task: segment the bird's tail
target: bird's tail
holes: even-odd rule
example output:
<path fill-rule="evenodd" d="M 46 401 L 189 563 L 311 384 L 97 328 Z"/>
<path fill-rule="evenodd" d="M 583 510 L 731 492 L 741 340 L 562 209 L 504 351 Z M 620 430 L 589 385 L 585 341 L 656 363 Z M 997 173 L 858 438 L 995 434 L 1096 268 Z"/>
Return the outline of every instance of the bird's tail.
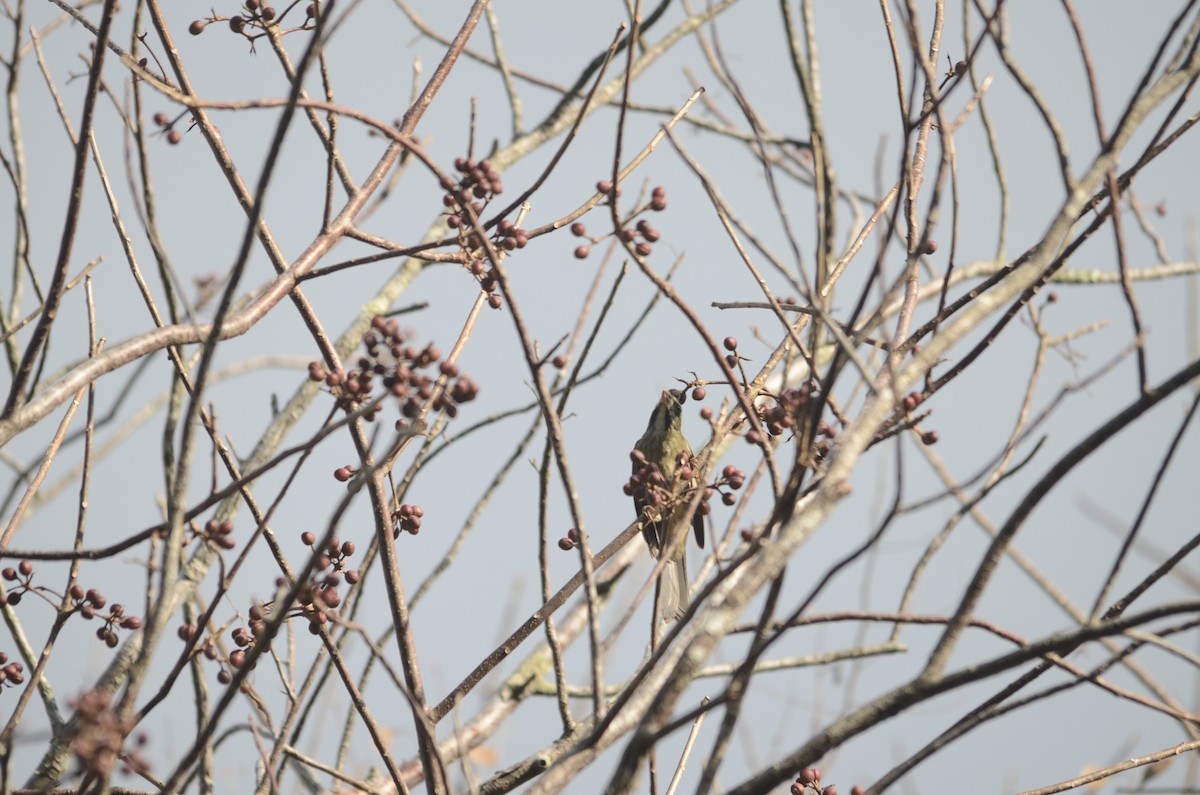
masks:
<path fill-rule="evenodd" d="M 689 584 L 685 559 L 681 558 L 671 563 L 660 578 L 659 583 L 660 589 L 659 598 L 661 619 L 666 623 L 670 623 L 682 617 L 689 605 Z"/>

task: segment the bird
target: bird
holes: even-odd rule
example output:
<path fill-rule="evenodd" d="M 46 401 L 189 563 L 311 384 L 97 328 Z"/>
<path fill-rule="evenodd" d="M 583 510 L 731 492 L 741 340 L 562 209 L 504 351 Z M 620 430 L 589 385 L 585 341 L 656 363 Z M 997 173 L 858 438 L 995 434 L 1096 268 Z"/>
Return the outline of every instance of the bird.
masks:
<path fill-rule="evenodd" d="M 691 472 L 692 451 L 682 432 L 681 423 L 682 409 L 681 398 L 669 390 L 663 390 L 651 416 L 645 432 L 635 445 L 631 456 L 633 463 L 632 494 L 638 517 L 643 520 L 643 536 L 652 556 L 657 559 L 674 538 L 686 535 L 688 525 L 672 520 L 677 512 L 682 519 L 689 489 L 696 487 L 696 477 L 689 474 L 686 482 L 676 482 L 676 474 L 681 469 Z M 669 623 L 681 618 L 689 604 L 689 584 L 686 567 L 686 536 L 675 544 L 671 562 L 660 579 L 659 597 L 660 613 L 663 621 Z M 692 516 L 691 524 L 698 546 L 704 547 L 704 523 L 702 515 L 698 509 Z"/>

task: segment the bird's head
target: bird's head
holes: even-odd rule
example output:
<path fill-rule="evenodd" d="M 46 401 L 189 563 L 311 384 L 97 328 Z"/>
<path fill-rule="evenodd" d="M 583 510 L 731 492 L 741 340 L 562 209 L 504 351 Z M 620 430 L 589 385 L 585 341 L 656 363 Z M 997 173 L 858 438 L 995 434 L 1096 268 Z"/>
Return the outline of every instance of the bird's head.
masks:
<path fill-rule="evenodd" d="M 669 433 L 680 433 L 681 427 L 682 406 L 679 400 L 671 390 L 664 390 L 651 416 L 647 431 L 657 431 L 656 436 L 660 434 L 664 437 Z"/>

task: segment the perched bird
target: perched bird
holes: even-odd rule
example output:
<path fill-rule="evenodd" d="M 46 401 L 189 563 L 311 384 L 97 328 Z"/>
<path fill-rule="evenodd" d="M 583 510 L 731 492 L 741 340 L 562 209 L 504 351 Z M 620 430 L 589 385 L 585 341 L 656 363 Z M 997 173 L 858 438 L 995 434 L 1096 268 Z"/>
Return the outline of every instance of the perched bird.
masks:
<path fill-rule="evenodd" d="M 690 469 L 692 451 L 681 431 L 682 406 L 679 399 L 670 391 L 663 391 L 643 435 L 634 446 L 633 463 L 632 494 L 638 516 L 644 520 L 643 535 L 652 555 L 657 559 L 673 538 L 680 537 L 675 546 L 671 562 L 660 579 L 660 613 L 664 622 L 671 622 L 682 616 L 689 603 L 688 580 L 686 568 L 686 536 L 687 523 L 672 521 L 677 512 L 682 519 L 689 489 L 696 485 L 695 477 L 687 474 L 688 481 L 676 482 L 676 473 L 682 468 Z M 697 511 L 692 518 L 691 523 L 698 545 L 704 547 L 704 517 Z"/>

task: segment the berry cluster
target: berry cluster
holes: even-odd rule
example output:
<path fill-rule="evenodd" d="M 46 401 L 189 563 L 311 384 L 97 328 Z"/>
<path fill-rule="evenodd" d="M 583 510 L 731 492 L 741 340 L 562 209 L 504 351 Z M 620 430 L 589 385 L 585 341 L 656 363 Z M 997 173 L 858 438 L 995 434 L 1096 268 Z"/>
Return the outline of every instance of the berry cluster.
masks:
<path fill-rule="evenodd" d="M 471 158 L 459 157 L 454 160 L 455 170 L 462 175 L 456 183 L 449 175 L 442 180 L 441 187 L 448 192 L 442 203 L 448 208 L 462 207 L 468 204 L 477 210 L 476 216 L 482 211 L 483 205 L 476 205 L 472 200 L 487 200 L 503 193 L 503 185 L 501 175 L 494 168 L 490 161 L 486 159 L 477 162 Z M 451 224 L 453 229 L 457 225 Z"/>
<path fill-rule="evenodd" d="M 231 536 L 234 527 L 232 521 L 228 520 L 218 521 L 211 518 L 202 529 L 196 527 L 193 522 L 192 529 L 193 537 L 212 544 L 217 547 L 224 550 L 232 550 L 237 544 Z"/>
<path fill-rule="evenodd" d="M 135 715 L 123 718 L 113 709 L 112 695 L 99 690 L 91 690 L 70 701 L 70 705 L 75 711 L 76 733 L 71 744 L 71 749 L 81 771 L 105 781 L 110 777 L 119 759 L 123 762 L 122 771 L 126 773 L 149 770 L 150 766 L 139 750 L 127 751 L 123 749 L 125 739 L 133 729 L 138 719 Z M 134 739 L 135 746 L 144 747 L 148 741 L 147 735 L 139 734 Z"/>
<path fill-rule="evenodd" d="M 356 552 L 353 541 L 340 541 L 336 536 L 331 537 L 323 549 L 317 550 L 315 533 L 306 532 L 301 535 L 302 542 L 311 547 L 317 555 L 316 566 L 317 574 L 299 590 L 297 600 L 299 607 L 297 615 L 303 615 L 309 619 L 309 631 L 313 634 L 319 634 L 321 626 L 338 618 L 336 609 L 343 601 L 338 589 L 344 580 L 351 587 L 360 581 L 360 572 L 347 567 L 347 561 Z M 254 631 L 253 616 L 250 630 Z"/>
<path fill-rule="evenodd" d="M 266 615 L 269 608 L 255 604 L 251 607 L 249 613 L 249 629 L 242 627 L 235 627 L 231 632 L 231 638 L 238 648 L 228 653 L 227 662 L 230 669 L 241 669 L 247 665 L 248 652 L 259 639 L 267 635 Z M 217 677 L 220 684 L 229 684 L 233 678 L 232 671 L 222 666 Z M 210 659 L 216 659 L 216 651 L 211 641 L 205 645 L 204 653 Z M 257 660 L 250 664 L 250 671 L 256 667 Z"/>
<path fill-rule="evenodd" d="M 780 436 L 794 428 L 800 413 L 806 410 L 815 388 L 811 382 L 807 382 L 798 388 L 786 390 L 775 397 L 774 404 L 763 404 L 758 406 L 759 417 L 764 427 L 771 436 Z"/>
<path fill-rule="evenodd" d="M 684 451 L 679 454 L 674 479 L 668 479 L 655 462 L 648 462 L 641 451 L 635 450 L 630 453 L 631 460 L 637 469 L 623 487 L 623 492 L 648 508 L 659 510 L 667 506 L 673 495 L 677 484 L 688 484 L 696 477 L 692 462 Z M 722 471 L 721 475 L 709 485 L 703 487 L 703 494 L 697 509 L 699 516 L 707 515 L 711 510 L 711 498 L 719 493 L 723 504 L 730 506 L 737 502 L 735 492 L 745 484 L 745 473 L 732 465 L 727 465 Z M 560 548 L 569 549 L 573 546 L 564 546 L 564 541 L 576 541 L 570 531 L 566 538 L 559 541 Z M 686 489 L 677 499 L 685 500 L 689 497 Z"/>
<path fill-rule="evenodd" d="M 733 506 L 736 502 L 737 498 L 734 492 L 741 489 L 745 482 L 746 473 L 732 465 L 726 465 L 722 471 L 721 478 L 712 484 L 722 496 L 722 503 L 727 506 Z"/>
<path fill-rule="evenodd" d="M 218 661 L 220 656 L 215 639 L 210 637 L 199 647 L 205 658 L 211 661 Z M 265 631 L 261 608 L 256 606 L 251 608 L 251 630 L 257 635 Z M 177 636 L 187 644 L 200 633 L 200 629 L 194 625 L 184 624 L 177 629 Z M 246 653 L 242 647 L 231 652 L 226 661 L 231 668 L 241 668 L 245 663 Z M 235 642 L 241 647 L 252 645 L 253 636 L 243 636 L 244 628 L 235 628 L 232 635 Z M 223 664 L 217 674 L 217 680 L 225 686 L 233 680 L 232 671 Z M 256 611 L 258 616 L 257 629 L 255 619 Z"/>
<path fill-rule="evenodd" d="M 423 509 L 420 505 L 412 504 L 402 504 L 392 515 L 395 526 L 394 536 L 398 537 L 401 531 L 407 532 L 413 535 L 419 534 L 424 513 Z"/>
<path fill-rule="evenodd" d="M 441 361 L 442 352 L 431 343 L 419 348 L 406 343 L 406 336 L 395 319 L 376 316 L 371 323 L 372 330 L 362 336 L 366 355 L 361 356 L 352 370 L 329 372 L 321 362 L 309 363 L 309 378 L 314 381 L 323 381 L 346 410 L 352 410 L 373 399 L 371 394 L 378 381 L 385 393 L 401 403 L 401 412 L 409 421 L 421 415 L 424 403 L 432 398 L 430 408 L 434 411 L 444 411 L 451 418 L 456 417 L 459 406 L 476 398 L 480 388 L 468 377 L 460 374 L 454 362 Z M 364 416 L 369 422 L 374 420 L 378 410 L 376 405 Z M 407 420 L 399 420 L 396 427 L 399 431 L 409 426 Z M 446 388 L 438 389 L 439 378 L 452 383 Z M 437 364 L 437 375 L 428 372 Z"/>
<path fill-rule="evenodd" d="M 182 133 L 173 126 L 186 115 L 182 114 L 173 119 L 165 113 L 160 111 L 154 114 L 153 118 L 153 122 L 165 132 L 165 136 L 168 144 L 174 145 L 179 144 L 182 140 Z"/>
<path fill-rule="evenodd" d="M 837 795 L 838 789 L 834 784 L 822 786 L 820 783 L 822 774 L 818 768 L 806 768 L 799 773 L 796 780 L 790 788 L 791 795 L 804 795 L 809 790 L 818 795 Z M 865 792 L 861 786 L 854 786 L 851 791 L 851 795 L 861 795 Z"/>
<path fill-rule="evenodd" d="M 569 551 L 575 548 L 580 542 L 580 535 L 577 528 L 570 528 L 567 532 L 566 536 L 560 538 L 557 543 L 559 548 L 564 551 Z"/>
<path fill-rule="evenodd" d="M 806 421 L 811 402 L 817 395 L 817 386 L 811 382 L 807 382 L 796 388 L 786 390 L 774 397 L 774 404 L 765 403 L 757 407 L 760 421 L 763 427 L 771 437 L 778 437 L 793 431 L 798 421 Z M 813 461 L 823 461 L 832 447 L 832 439 L 836 438 L 837 430 L 826 421 L 820 419 L 815 430 L 811 451 Z M 751 430 L 747 435 L 747 441 L 753 444 L 761 444 L 763 440 L 759 430 Z"/>
<path fill-rule="evenodd" d="M 7 582 L 16 584 L 8 593 L 0 598 L 0 604 L 14 606 L 20 603 L 26 593 L 44 596 L 41 592 L 53 593 L 33 584 L 34 567 L 29 560 L 21 560 L 16 568 L 7 567 L 0 571 L 0 577 Z M 124 605 L 116 603 L 109 606 L 108 615 L 101 617 L 102 625 L 95 633 L 110 648 L 115 648 L 119 643 L 116 629 L 138 630 L 142 625 L 141 617 L 125 614 Z M 75 582 L 68 591 L 72 604 L 67 612 L 76 612 L 86 621 L 97 617 L 97 612 L 108 604 L 106 599 L 97 588 L 87 589 Z"/>
<path fill-rule="evenodd" d="M 108 615 L 102 618 L 102 624 L 96 631 L 96 636 L 100 639 L 110 648 L 115 648 L 118 644 L 118 638 L 115 629 L 120 628 L 130 630 L 137 630 L 143 625 L 139 616 L 125 616 L 123 604 L 115 603 L 110 605 Z M 92 619 L 95 615 L 95 609 L 104 605 L 104 600 L 95 589 L 91 589 L 84 594 L 82 602 L 79 607 L 80 614 L 86 619 Z M 71 595 L 78 600 L 75 589 L 83 590 L 78 586 L 73 586 Z"/>
<path fill-rule="evenodd" d="M 15 606 L 22 600 L 24 593 L 32 590 L 32 577 L 34 570 L 32 563 L 27 560 L 21 560 L 16 568 L 6 567 L 0 572 L 0 576 L 8 583 L 18 583 L 15 588 L 8 586 L 8 593 L 0 596 L 0 606 L 7 605 Z"/>
<path fill-rule="evenodd" d="M 911 414 L 925 399 L 921 393 L 916 391 L 912 391 L 903 398 L 901 402 L 901 407 L 905 414 Z M 936 444 L 939 439 L 937 431 L 931 430 L 920 432 L 920 438 L 923 444 L 928 445 Z M 920 418 L 914 418 L 913 422 L 914 426 L 918 422 Z M 927 416 L 927 413 L 921 416 Z"/>
<path fill-rule="evenodd" d="M 648 508 L 660 508 L 667 504 L 674 492 L 676 484 L 682 484 L 685 489 L 695 475 L 688 454 L 682 451 L 677 455 L 674 478 L 668 478 L 661 470 L 657 463 L 648 461 L 642 451 L 634 450 L 630 454 L 631 461 L 637 468 L 623 488 L 624 493 Z M 699 514 L 705 515 L 711 510 L 708 501 L 713 489 L 706 487 L 705 494 L 697 510 Z"/>
<path fill-rule="evenodd" d="M 667 481 L 655 463 L 646 461 L 640 450 L 631 452 L 631 460 L 640 467 L 625 485 L 623 492 L 650 507 L 662 506 L 672 493 L 673 483 Z M 707 515 L 710 511 L 710 500 L 716 494 L 720 493 L 722 503 L 727 506 L 735 505 L 737 498 L 735 492 L 741 489 L 746 479 L 745 472 L 732 465 L 725 465 L 720 477 L 704 488 L 704 494 L 697 510 L 700 515 Z M 686 454 L 681 453 L 675 479 L 680 482 L 689 481 L 695 476 L 690 461 L 684 461 Z"/>
<path fill-rule="evenodd" d="M 244 0 L 243 7 L 245 11 L 228 18 L 215 16 L 204 19 L 197 19 L 190 23 L 188 30 L 191 35 L 197 36 L 204 32 L 207 26 L 214 22 L 227 21 L 231 32 L 252 39 L 258 34 L 251 33 L 256 29 L 264 30 L 273 25 L 278 26 L 292 9 L 297 7 L 297 3 L 290 3 L 281 14 L 272 6 L 263 3 L 258 0 Z M 318 12 L 317 3 L 310 3 L 305 6 L 305 20 L 298 29 L 302 30 L 310 28 Z"/>
<path fill-rule="evenodd" d="M 650 202 L 643 207 L 635 211 L 616 234 L 624 242 L 632 245 L 639 257 L 648 257 L 652 252 L 652 244 L 657 242 L 661 237 L 661 233 L 642 217 L 633 227 L 628 226 L 629 221 L 648 210 L 659 212 L 667 208 L 665 187 L 657 186 L 652 189 Z M 571 225 L 570 230 L 573 235 L 580 238 L 587 238 L 592 245 L 607 237 L 589 238 L 586 227 L 582 222 L 576 221 Z M 576 259 L 585 259 L 590 253 L 590 244 L 581 244 L 573 251 Z M 613 184 L 605 179 L 596 184 L 597 192 L 608 195 L 613 192 Z"/>
<path fill-rule="evenodd" d="M 725 357 L 726 364 L 732 369 L 739 367 L 739 362 L 745 360 L 737 351 L 738 343 L 737 339 L 732 336 L 727 336 L 723 341 L 723 346 L 729 353 Z"/>
<path fill-rule="evenodd" d="M 443 177 L 441 186 L 446 192 L 443 197 L 443 204 L 448 213 L 447 225 L 457 232 L 460 245 L 470 258 L 466 268 L 479 284 L 481 290 L 488 294 L 488 304 L 498 310 L 502 304 L 501 296 L 495 290 L 497 279 L 483 253 L 484 243 L 466 216 L 468 207 L 476 218 L 480 217 L 489 201 L 504 192 L 501 177 L 488 160 L 477 161 L 461 157 L 455 160 L 455 168 L 462 176 L 456 181 L 448 176 Z M 496 224 L 491 240 L 493 247 L 499 251 L 507 252 L 526 247 L 529 241 L 528 233 L 509 219 L 503 219 Z"/>
<path fill-rule="evenodd" d="M 338 620 L 337 607 L 344 601 L 338 589 L 344 581 L 351 588 L 361 580 L 360 571 L 347 567 L 348 559 L 355 554 L 355 543 L 333 537 L 324 545 L 318 548 L 316 535 L 311 532 L 302 532 L 301 542 L 311 548 L 315 558 L 316 574 L 298 590 L 297 603 L 287 617 L 307 619 L 310 633 L 319 634 L 321 626 L 329 622 Z M 237 648 L 230 652 L 221 665 L 216 678 L 222 684 L 230 684 L 233 679 L 232 670 L 255 665 L 248 663 L 249 651 L 257 644 L 270 643 L 268 617 L 273 609 L 273 602 L 252 604 L 249 609 L 247 626 L 234 627 L 229 635 Z M 216 638 L 210 637 L 200 647 L 200 651 L 209 660 L 220 661 Z M 191 642 L 202 630 L 194 625 L 183 624 L 177 630 L 178 637 L 185 642 Z M 282 577 L 275 580 L 277 592 L 286 589 L 290 584 Z"/>
<path fill-rule="evenodd" d="M 219 652 L 214 640 L 211 638 L 202 646 L 201 650 L 207 660 L 214 661 L 219 660 Z M 223 666 L 218 671 L 217 678 L 221 684 L 229 684 L 232 680 L 232 672 Z M 180 628 L 180 637 L 186 640 L 195 632 L 195 627 L 185 626 Z M 251 612 L 253 616 L 255 608 L 251 608 Z M 239 660 L 244 663 L 244 657 Z"/>
<path fill-rule="evenodd" d="M 265 632 L 265 622 L 261 608 L 256 607 L 260 617 L 256 620 L 251 618 L 251 630 L 241 627 L 236 627 L 231 633 L 231 638 L 238 647 L 228 655 L 228 663 L 232 668 L 240 669 L 246 665 L 247 649 L 255 643 L 255 625 L 257 624 L 258 634 Z M 223 684 L 231 683 L 233 676 L 229 670 L 223 667 L 218 673 L 218 680 Z M 211 646 L 206 644 L 206 653 Z M 256 663 L 251 665 L 251 669 L 255 668 Z"/>
<path fill-rule="evenodd" d="M 19 661 L 9 662 L 6 654 L 0 651 L 0 685 L 18 686 L 24 682 L 23 666 Z"/>

